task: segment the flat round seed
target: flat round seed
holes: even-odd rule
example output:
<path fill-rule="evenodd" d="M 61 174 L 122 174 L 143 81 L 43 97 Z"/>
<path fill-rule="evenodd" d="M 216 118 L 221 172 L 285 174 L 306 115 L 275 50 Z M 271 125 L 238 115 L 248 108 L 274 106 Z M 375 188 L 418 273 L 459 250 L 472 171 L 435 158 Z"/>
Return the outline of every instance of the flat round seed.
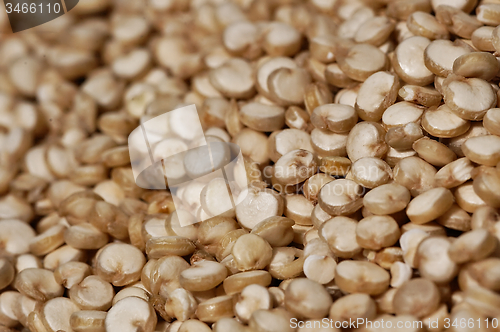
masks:
<path fill-rule="evenodd" d="M 427 137 L 423 137 L 413 143 L 413 149 L 417 152 L 418 156 L 432 165 L 439 167 L 444 166 L 454 161 L 457 157 L 455 153 L 442 143 L 438 142 Z"/>
<path fill-rule="evenodd" d="M 180 273 L 179 281 L 182 287 L 190 291 L 206 291 L 214 288 L 222 282 L 227 277 L 227 269 L 221 264 L 216 262 L 206 261 L 200 261 L 195 263 L 189 268 Z"/>
<path fill-rule="evenodd" d="M 375 17 L 369 19 L 360 26 L 356 32 L 353 40 L 357 43 L 366 43 L 378 46 L 382 45 L 388 38 L 394 29 L 395 25 L 393 21 L 386 17 Z"/>
<path fill-rule="evenodd" d="M 470 39 L 473 31 L 482 26 L 482 23 L 476 19 L 476 17 L 467 14 L 461 10 L 457 8 L 447 5 L 442 5 L 435 9 L 435 14 L 438 21 L 446 25 L 449 31 L 454 34 L 458 36 L 466 39 Z"/>
<path fill-rule="evenodd" d="M 200 302 L 196 311 L 196 316 L 202 321 L 208 323 L 213 323 L 219 321 L 220 319 L 233 317 L 235 314 L 233 311 L 233 296 L 218 296 L 207 300 Z M 190 331 L 198 331 L 197 329 L 189 330 Z"/>
<path fill-rule="evenodd" d="M 233 295 L 239 293 L 246 287 L 252 284 L 262 285 L 260 286 L 266 287 L 270 285 L 272 278 L 268 271 L 262 270 L 253 270 L 255 271 L 250 271 L 238 273 L 230 276 L 225 279 L 223 285 L 226 294 Z"/>
<path fill-rule="evenodd" d="M 147 261 L 141 251 L 134 246 L 122 243 L 111 243 L 102 248 L 97 254 L 96 259 L 96 265 L 95 269 L 98 276 L 111 283 L 115 286 L 122 286 L 130 284 L 140 279 L 141 272 L 142 268 Z"/>
<path fill-rule="evenodd" d="M 453 66 L 453 72 L 454 74 L 469 78 L 473 77 L 483 79 L 488 81 L 494 78 L 497 74 L 500 68 L 500 65 L 498 61 L 495 56 L 490 53 L 484 52 L 472 52 L 460 56 L 454 61 Z"/>
<path fill-rule="evenodd" d="M 288 332 L 292 332 L 294 329 L 290 325 L 290 321 L 291 315 L 283 309 L 276 309 L 272 310 L 258 310 L 253 313 L 248 325 L 251 330 L 258 331 L 267 331 L 270 326 L 279 331 Z"/>
<path fill-rule="evenodd" d="M 238 58 L 234 58 L 228 60 L 222 65 L 210 71 L 209 75 L 210 83 L 222 94 L 230 98 L 246 98 L 250 97 L 255 93 L 253 71 L 249 63 L 242 59 Z"/>
<path fill-rule="evenodd" d="M 24 270 L 17 274 L 15 281 L 13 286 L 22 294 L 30 297 L 38 301 L 43 302 L 62 295 L 65 289 L 61 285 L 57 283 L 52 272 L 47 270 L 36 268 L 30 268 Z"/>
<path fill-rule="evenodd" d="M 424 86 L 432 83 L 434 79 L 434 75 L 426 66 L 424 62 L 424 51 L 431 42 L 429 39 L 419 36 L 411 37 L 403 41 L 399 44 L 394 52 L 394 56 L 392 62 L 395 71 L 399 77 L 409 84 Z"/>
<path fill-rule="evenodd" d="M 64 243 L 64 233 L 67 228 L 63 225 L 55 225 L 47 230 L 41 234 L 32 239 L 30 243 L 30 251 L 37 256 L 41 256 L 46 254 L 52 251 Z"/>
<path fill-rule="evenodd" d="M 293 150 L 282 156 L 276 163 L 273 168 L 273 175 L 272 179 L 273 185 L 276 189 L 279 189 L 275 187 L 295 185 L 304 181 L 310 177 L 316 172 L 318 164 L 316 156 L 312 152 L 300 149 L 298 150 Z"/>
<path fill-rule="evenodd" d="M 412 102 L 426 107 L 439 106 L 442 99 L 441 93 L 435 89 L 416 85 L 405 85 L 399 89 L 398 95 L 405 101 Z"/>
<path fill-rule="evenodd" d="M 476 210 L 473 214 L 471 220 L 471 229 L 489 229 L 494 226 L 499 217 L 498 212 L 494 208 L 486 206 L 487 207 L 481 207 Z"/>
<path fill-rule="evenodd" d="M 319 255 L 310 255 L 305 259 L 303 268 L 305 276 L 309 279 L 322 284 L 327 284 L 333 280 L 335 275 L 335 271 L 337 264 L 334 258 L 329 256 Z"/>
<path fill-rule="evenodd" d="M 85 278 L 91 274 L 91 268 L 88 264 L 81 262 L 68 262 L 61 265 L 55 269 L 54 273 L 54 277 L 56 282 L 68 289 L 72 288 L 73 286 L 77 285 Z"/>
<path fill-rule="evenodd" d="M 486 168 L 478 175 L 474 178 L 473 185 L 474 190 L 477 195 L 490 206 L 496 208 L 500 208 L 500 198 L 499 194 L 500 186 L 500 175 L 497 168 Z"/>
<path fill-rule="evenodd" d="M 442 39 L 449 39 L 449 34 L 446 26 L 437 21 L 437 19 L 433 15 L 420 11 L 412 13 L 407 20 L 407 25 L 409 30 L 416 35 L 420 36 L 425 37 L 431 40 Z"/>
<path fill-rule="evenodd" d="M 336 283 L 342 291 L 349 293 L 364 293 L 370 295 L 377 295 L 383 293 L 389 286 L 390 276 L 388 272 L 375 264 L 369 262 L 345 260 L 338 264 L 335 279 Z"/>
<path fill-rule="evenodd" d="M 9 254 L 15 255 L 27 253 L 30 251 L 30 241 L 34 238 L 36 234 L 32 227 L 28 224 L 20 220 L 14 219 L 9 219 L 5 220 L 0 220 L 0 241 L 3 247 L 3 251 Z"/>
<path fill-rule="evenodd" d="M 285 216 L 293 220 L 296 224 L 301 225 L 312 225 L 311 217 L 312 211 L 314 207 L 313 203 L 308 200 L 307 198 L 302 195 L 298 194 L 290 194 L 285 196 L 285 208 L 284 212 Z"/>
<path fill-rule="evenodd" d="M 324 185 L 334 180 L 334 178 L 329 175 L 321 173 L 317 173 L 304 182 L 303 188 L 304 196 L 312 202 L 314 203 L 317 202 L 319 192 Z M 320 166 L 320 171 L 326 171 L 325 166 Z M 322 161 L 325 159 L 327 158 L 323 158 Z"/>
<path fill-rule="evenodd" d="M 333 97 L 331 92 L 327 85 L 323 83 L 319 82 L 315 82 L 308 85 L 304 94 L 304 101 L 306 108 L 307 112 L 311 115 L 314 110 L 318 107 L 325 104 L 329 104 L 333 102 Z"/>
<path fill-rule="evenodd" d="M 437 220 L 437 222 L 444 227 L 461 231 L 469 231 L 471 228 L 471 219 L 470 215 L 456 204 L 453 204 L 452 207 L 441 216 Z"/>
<path fill-rule="evenodd" d="M 232 249 L 232 254 L 235 260 L 237 266 L 240 271 L 257 270 L 262 269 L 269 264 L 272 258 L 272 248 L 267 241 L 255 234 L 246 234 L 237 239 Z"/>
<path fill-rule="evenodd" d="M 483 119 L 483 125 L 486 130 L 492 134 L 499 136 L 500 134 L 500 109 L 498 108 L 493 108 L 489 110 L 488 110 Z"/>
<path fill-rule="evenodd" d="M 108 312 L 105 319 L 105 323 L 106 331 L 133 331 L 139 328 L 145 332 L 154 332 L 157 321 L 157 317 L 153 308 L 145 300 L 135 297 L 128 297 L 116 303 Z"/>
<path fill-rule="evenodd" d="M 422 128 L 426 130 L 430 135 L 442 138 L 450 138 L 459 136 L 465 133 L 470 127 L 470 121 L 463 119 L 457 115 L 446 105 L 442 105 L 436 109 L 429 109 L 425 111 L 422 117 Z"/>
<path fill-rule="evenodd" d="M 374 10 L 369 7 L 365 6 L 361 6 L 352 8 L 348 12 L 347 17 L 344 18 L 345 20 L 338 28 L 337 34 L 345 38 L 353 38 L 356 32 L 363 23 L 369 19 L 375 16 Z"/>
<path fill-rule="evenodd" d="M 325 74 L 325 80 L 330 84 L 337 87 L 344 88 L 352 88 L 360 83 L 350 78 L 342 71 L 337 63 L 333 63 L 326 66 L 324 76 Z"/>
<path fill-rule="evenodd" d="M 346 146 L 346 150 L 350 160 L 354 162 L 363 157 L 373 157 L 382 158 L 388 152 L 388 146 L 384 140 L 386 132 L 380 124 L 373 122 L 360 122 L 351 130 L 348 136 Z"/>
<path fill-rule="evenodd" d="M 461 10 L 462 10 L 467 13 L 471 12 L 474 7 L 476 6 L 477 2 L 473 0 L 461 0 L 457 1 L 441 0 L 433 0 L 431 1 L 432 7 L 435 11 L 439 5 L 445 5 L 452 6 Z"/>
<path fill-rule="evenodd" d="M 234 138 L 234 143 L 239 146 L 243 155 L 258 163 L 264 164 L 269 162 L 269 155 L 267 145 L 268 138 L 265 134 L 251 129 L 245 128 L 238 133 Z"/>
<path fill-rule="evenodd" d="M 369 295 L 361 293 L 355 293 L 343 296 L 335 301 L 330 309 L 329 318 L 336 322 L 342 322 L 351 320 L 353 321 L 359 319 L 373 319 L 376 317 L 377 309 L 376 303 Z"/>
<path fill-rule="evenodd" d="M 461 208 L 470 213 L 472 213 L 481 207 L 486 206 L 486 203 L 475 193 L 472 182 L 467 182 L 457 187 L 454 193 L 456 202 Z"/>
<path fill-rule="evenodd" d="M 415 197 L 409 204 L 407 208 L 407 215 L 412 222 L 419 224 L 423 224 L 438 218 L 446 212 L 452 205 L 454 200 L 451 191 L 445 188 L 440 187 L 429 190 Z"/>
<path fill-rule="evenodd" d="M 455 277 L 458 271 L 458 266 L 449 258 L 448 253 L 451 243 L 446 237 L 429 237 L 419 243 L 415 259 L 421 276 L 437 283 L 447 283 Z"/>
<path fill-rule="evenodd" d="M 396 288 L 400 288 L 403 284 L 411 279 L 413 273 L 413 269 L 407 264 L 399 261 L 397 261 L 392 264 L 390 268 L 391 278 L 391 287 Z"/>
<path fill-rule="evenodd" d="M 439 39 L 432 42 L 427 46 L 424 53 L 425 65 L 430 71 L 439 76 L 446 77 L 453 72 L 453 67 L 454 61 L 459 57 L 472 51 L 456 42 L 455 43 L 448 40 L 443 40 Z"/>
<path fill-rule="evenodd" d="M 331 131 L 335 133 L 344 133 L 349 132 L 352 128 L 357 123 L 358 117 L 354 108 L 346 105 L 334 104 L 327 104 L 316 107 L 311 115 L 311 123 L 317 128 Z"/>
<path fill-rule="evenodd" d="M 200 223 L 198 229 L 198 241 L 204 245 L 213 244 L 217 242 L 226 234 L 231 231 L 235 230 L 239 227 L 236 222 L 233 218 L 221 217 L 214 217 Z"/>
<path fill-rule="evenodd" d="M 479 261 L 487 257 L 494 251 L 497 244 L 497 239 L 490 233 L 486 230 L 482 229 L 478 229 L 463 234 L 455 240 L 448 250 L 448 254 L 453 261 L 459 264 L 465 263 L 471 261 Z"/>
<path fill-rule="evenodd" d="M 376 72 L 384 69 L 387 65 L 387 58 L 385 54 L 373 45 L 365 44 L 358 44 L 351 48 L 344 57 L 339 57 L 337 61 L 342 71 L 351 79 L 363 82 L 370 76 Z"/>
<path fill-rule="evenodd" d="M 99 332 L 105 332 L 105 318 L 107 314 L 103 311 L 86 310 L 82 310 L 73 313 L 70 317 L 70 326 L 73 331 L 78 332 L 88 332 L 92 331 Z"/>
<path fill-rule="evenodd" d="M 280 22 L 274 22 L 265 27 L 264 27 L 262 48 L 266 51 L 266 53 L 272 56 L 290 56 L 296 54 L 300 48 L 302 38 L 300 33 L 293 26 Z"/>
<path fill-rule="evenodd" d="M 157 237 L 149 239 L 146 243 L 145 251 L 149 258 L 160 258 L 164 256 L 169 255 L 186 256 L 191 254 L 195 251 L 196 247 L 194 243 L 188 239 L 184 237 L 176 236 L 166 236 L 164 237 Z"/>
<path fill-rule="evenodd" d="M 394 245 L 398 240 L 401 234 L 397 223 L 391 216 L 375 216 L 377 215 L 364 218 L 360 220 L 356 227 L 356 241 L 362 248 L 374 250 L 379 250 L 382 248 Z"/>
<path fill-rule="evenodd" d="M 72 261 L 82 261 L 87 259 L 86 255 L 84 251 L 79 249 L 76 249 L 68 245 L 65 245 L 55 250 L 49 254 L 45 256 L 43 262 L 43 266 L 45 269 L 54 270 L 61 264 Z"/>
<path fill-rule="evenodd" d="M 335 156 L 346 156 L 346 145 L 348 134 L 346 133 L 339 134 L 324 130 L 318 129 L 317 128 L 312 130 L 311 135 L 311 142 L 314 150 L 318 155 L 322 157 Z"/>
<path fill-rule="evenodd" d="M 204 212 L 211 216 L 235 217 L 235 213 L 233 205 L 229 196 L 229 186 L 226 181 L 222 178 L 215 178 L 208 183 L 203 189 L 200 194 L 200 202 Z"/>
<path fill-rule="evenodd" d="M 498 273 L 496 272 L 500 267 L 500 260 L 495 257 L 490 257 L 477 262 L 472 263 L 467 269 L 470 276 L 478 283 L 482 286 L 487 288 L 491 290 L 497 291 L 500 287 L 500 281 L 498 278 Z"/>
<path fill-rule="evenodd" d="M 407 102 L 399 102 L 387 108 L 383 114 L 382 119 L 384 126 L 388 129 L 393 127 L 402 126 L 407 124 L 413 122 L 419 123 L 422 115 L 424 111 L 424 108 L 414 104 Z"/>
<path fill-rule="evenodd" d="M 337 52 L 337 39 L 333 36 L 327 34 L 325 35 L 319 35 L 312 38 L 310 40 L 309 50 L 313 58 L 323 63 L 327 64 L 335 61 L 335 57 Z"/>
<path fill-rule="evenodd" d="M 390 147 L 399 151 L 404 151 L 412 148 L 414 142 L 422 137 L 423 133 L 421 128 L 417 123 L 410 122 L 403 126 L 395 127 L 390 128 L 385 136 L 385 141 Z"/>
<path fill-rule="evenodd" d="M 222 36 L 224 46 L 227 51 L 237 56 L 242 56 L 246 58 L 252 59 L 259 56 L 261 53 L 261 49 L 258 43 L 258 26 L 250 22 L 234 22 L 226 27 Z"/>
<path fill-rule="evenodd" d="M 440 295 L 438 287 L 431 281 L 423 278 L 417 278 L 409 281 L 399 287 L 394 297 L 394 307 L 397 315 L 409 314 L 420 318 L 428 316 L 438 308 L 440 300 Z"/>
<path fill-rule="evenodd" d="M 281 157 L 289 152 L 294 150 L 301 149 L 313 152 L 310 135 L 305 131 L 297 129 L 284 129 L 286 130 L 277 131 L 273 132 L 269 137 L 268 144 L 268 148 L 270 157 L 274 162 L 278 161 Z"/>
<path fill-rule="evenodd" d="M 274 216 L 281 216 L 284 210 L 284 205 L 283 198 L 274 191 L 269 189 L 260 190 L 256 188 L 249 188 L 248 191 L 243 191 L 242 194 L 243 200 L 237 199 L 238 203 L 236 206 L 236 216 L 239 223 L 244 227 L 248 229 L 253 229 L 253 227 L 265 219 Z M 261 208 L 256 208 L 258 206 Z"/>
<path fill-rule="evenodd" d="M 486 3 L 479 5 L 476 9 L 476 11 L 477 19 L 481 22 L 487 25 L 496 26 L 500 24 L 500 7 L 498 4 L 492 3 Z"/>
<path fill-rule="evenodd" d="M 111 284 L 103 280 L 97 276 L 87 276 L 80 284 L 76 285 L 70 289 L 69 294 L 70 299 L 76 303 L 82 310 L 108 310 L 111 306 L 112 301 L 115 294 L 114 290 Z"/>
<path fill-rule="evenodd" d="M 108 243 L 108 235 L 100 231 L 95 227 L 90 224 L 78 224 L 71 227 L 65 230 L 64 235 L 64 239 L 66 243 L 74 248 L 81 249 L 98 249 L 102 247 Z"/>
<path fill-rule="evenodd" d="M 282 68 L 286 68 L 293 69 L 297 68 L 297 65 L 292 59 L 284 57 L 274 57 L 276 58 L 271 58 L 264 61 L 258 66 L 256 76 L 256 86 L 258 91 L 265 96 L 270 97 L 270 92 L 268 84 L 268 79 L 271 74 L 276 70 Z"/>
<path fill-rule="evenodd" d="M 308 124 L 309 118 L 309 114 L 301 108 L 296 106 L 290 106 L 285 113 L 285 122 L 287 126 L 293 129 L 306 130 L 311 126 Z"/>
<path fill-rule="evenodd" d="M 288 68 L 284 67 L 275 70 L 269 75 L 267 84 L 270 94 L 271 99 L 278 104 L 284 106 L 294 105 L 303 103 L 304 93 L 307 85 L 311 82 L 311 78 L 308 72 L 302 68 Z"/>
<path fill-rule="evenodd" d="M 42 263 L 40 259 L 34 255 L 30 254 L 28 254 L 18 255 L 15 261 L 15 269 L 18 273 L 25 269 L 30 268 L 40 268 L 42 267 Z"/>
<path fill-rule="evenodd" d="M 500 137 L 493 135 L 488 135 L 486 136 L 473 137 L 466 140 L 462 146 L 462 149 L 466 157 L 472 161 L 479 164 L 489 166 L 494 166 L 500 162 Z"/>
<path fill-rule="evenodd" d="M 281 129 L 284 125 L 285 121 L 285 111 L 282 107 L 260 104 L 262 103 L 251 102 L 240 108 L 240 119 L 243 124 L 255 130 L 265 132 L 269 132 Z"/>
<path fill-rule="evenodd" d="M 325 173 L 329 176 L 346 176 L 351 168 L 352 163 L 348 158 L 335 156 L 327 156 L 321 158 L 319 170 Z M 304 190 L 305 195 L 309 195 L 305 192 L 309 189 L 306 186 Z M 311 180 L 311 184 L 317 180 Z M 305 185 L 309 181 L 306 181 Z M 321 173 L 319 176 L 322 177 Z M 318 190 L 322 188 L 317 188 Z M 317 197 L 317 192 L 316 195 Z"/>
<path fill-rule="evenodd" d="M 244 229 L 238 229 L 227 233 L 227 234 L 222 237 L 216 245 L 214 249 L 217 260 L 221 260 L 225 258 L 230 255 L 233 247 L 237 239 L 242 236 L 249 233 Z M 234 264 L 235 266 L 235 261 Z"/>
<path fill-rule="evenodd" d="M 322 187 L 318 196 L 319 205 L 326 212 L 332 215 L 349 215 L 360 209 L 363 203 L 362 196 L 364 192 L 363 188 L 358 184 L 353 181 L 344 179 L 340 179 L 331 182 Z"/>
<path fill-rule="evenodd" d="M 434 167 L 418 157 L 409 157 L 403 159 L 397 164 L 393 170 L 394 177 L 394 181 L 406 187 L 411 192 L 412 196 L 416 196 L 434 187 L 434 178 L 437 170 Z"/>
<path fill-rule="evenodd" d="M 396 183 L 391 183 L 382 185 L 368 192 L 363 199 L 364 206 L 372 213 L 378 215 L 389 215 L 405 209 L 410 201 L 411 197 L 409 190 L 405 187 Z"/>
<path fill-rule="evenodd" d="M 343 258 L 350 258 L 361 252 L 362 249 L 356 241 L 356 233 L 357 221 L 353 219 L 345 217 L 335 217 L 323 223 L 319 229 L 319 235 L 328 245 L 334 254 Z"/>
<path fill-rule="evenodd" d="M 392 176 L 392 170 L 388 164 L 382 160 L 377 158 L 369 157 L 359 159 L 353 163 L 351 169 L 350 174 L 353 180 L 357 183 L 362 185 L 363 187 L 372 189 L 381 185 L 385 184 L 391 180 Z"/>
<path fill-rule="evenodd" d="M 40 313 L 42 321 L 46 328 L 50 331 L 56 331 L 60 330 L 67 331 L 71 330 L 70 325 L 70 318 L 72 314 L 80 310 L 77 305 L 67 298 L 58 297 L 50 300 L 45 303 L 42 308 Z"/>
<path fill-rule="evenodd" d="M 327 315 L 329 311 L 329 309 L 333 302 L 330 295 L 322 285 L 309 279 L 301 278 L 297 278 L 291 282 L 285 291 L 285 307 L 293 313 L 301 317 L 321 319 Z"/>
<path fill-rule="evenodd" d="M 395 75 L 388 72 L 377 72 L 366 79 L 361 86 L 356 101 L 355 108 L 360 118 L 366 121 L 380 121 L 385 110 L 395 102 L 400 85 L 399 80 Z"/>
<path fill-rule="evenodd" d="M 4 259 L 0 259 L 0 290 L 5 288 L 10 284 L 11 284 L 14 279 L 15 275 L 15 271 L 14 267 L 7 259 L 3 258 Z"/>
<path fill-rule="evenodd" d="M 235 315 L 243 322 L 248 322 L 252 314 L 257 310 L 267 310 L 271 309 L 272 304 L 272 300 L 271 296 L 266 288 L 262 286 L 258 285 L 250 285 L 243 289 L 238 298 L 237 302 L 234 306 Z"/>
<path fill-rule="evenodd" d="M 496 48 L 492 44 L 494 27 L 483 26 L 479 28 L 474 31 L 471 37 L 472 42 L 474 47 L 480 51 L 494 52 Z"/>

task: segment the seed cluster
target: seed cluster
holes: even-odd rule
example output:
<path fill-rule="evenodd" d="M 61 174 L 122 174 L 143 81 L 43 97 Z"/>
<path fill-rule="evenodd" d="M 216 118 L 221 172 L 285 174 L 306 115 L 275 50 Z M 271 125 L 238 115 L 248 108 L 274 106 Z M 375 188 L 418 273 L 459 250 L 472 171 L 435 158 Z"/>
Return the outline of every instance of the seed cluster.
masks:
<path fill-rule="evenodd" d="M 71 12 L 38 28 L 0 36 L 0 331 L 47 332 L 285 332 L 340 331 L 346 323 L 362 321 L 353 332 L 383 331 L 366 322 L 389 323 L 399 331 L 491 331 L 500 318 L 500 0 L 82 0 Z M 166 112 L 195 103 L 207 138 L 239 145 L 245 159 L 236 166 L 234 181 L 243 189 L 233 205 L 227 196 L 228 185 L 220 179 L 194 182 L 176 194 L 201 222 L 182 227 L 180 220 L 189 217 L 167 190 L 146 190 L 136 186 L 127 144 L 129 134 L 141 124 Z M 154 156 L 172 155 L 198 146 L 192 135 L 195 123 L 174 115 L 167 123 L 155 123 L 150 130 L 165 140 L 150 143 Z M 196 177 L 200 170 L 179 163 L 179 173 Z M 221 152 L 214 161 L 222 167 L 229 157 Z M 321 323 L 325 317 L 331 323 L 327 329 Z M 0 16 L 1 27 L 9 23 Z"/>

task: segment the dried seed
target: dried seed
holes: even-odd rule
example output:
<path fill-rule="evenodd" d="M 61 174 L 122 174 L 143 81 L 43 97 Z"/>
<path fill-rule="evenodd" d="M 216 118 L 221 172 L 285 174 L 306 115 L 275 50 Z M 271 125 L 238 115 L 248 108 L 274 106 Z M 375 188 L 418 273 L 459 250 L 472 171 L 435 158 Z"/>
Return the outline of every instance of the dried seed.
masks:
<path fill-rule="evenodd" d="M 361 86 L 356 101 L 355 108 L 360 118 L 366 121 L 380 121 L 385 110 L 396 101 L 398 91 L 400 87 L 399 80 L 396 76 L 388 72 L 377 72 L 366 79 Z"/>
<path fill-rule="evenodd" d="M 415 259 L 421 276 L 437 283 L 447 283 L 455 277 L 458 271 L 458 266 L 449 258 L 448 253 L 451 243 L 446 237 L 428 237 L 419 243 Z"/>
<path fill-rule="evenodd" d="M 268 242 L 271 246 L 275 247 L 279 247 L 288 245 L 293 240 L 294 234 L 292 227 L 295 223 L 292 219 L 287 218 L 283 217 L 275 216 L 266 219 L 259 223 L 252 229 L 251 233 L 259 236 Z"/>
<path fill-rule="evenodd" d="M 426 65 L 424 58 L 424 52 L 432 42 L 427 38 L 419 36 L 415 36 L 406 39 L 399 44 L 394 52 L 394 56 L 392 60 L 392 64 L 397 75 L 407 83 L 422 86 L 428 85 L 433 82 L 434 78 L 433 72 L 430 71 Z"/>
<path fill-rule="evenodd" d="M 302 278 L 298 278 L 291 282 L 285 291 L 285 307 L 293 313 L 301 317 L 321 319 L 326 316 L 333 301 L 328 293 L 323 286 L 318 283 L 308 279 Z"/>
<path fill-rule="evenodd" d="M 181 286 L 191 291 L 206 291 L 214 288 L 222 282 L 227 277 L 227 271 L 225 267 L 219 263 L 208 261 L 199 261 L 189 268 L 184 270 L 180 273 L 179 280 Z"/>
<path fill-rule="evenodd" d="M 328 245 L 334 254 L 343 258 L 352 258 L 362 250 L 356 240 L 356 233 L 357 221 L 353 219 L 345 217 L 335 217 L 323 223 L 319 229 L 319 235 Z"/>
<path fill-rule="evenodd" d="M 106 281 L 110 282 L 115 286 L 122 286 L 130 284 L 140 279 L 141 271 L 146 261 L 146 260 L 141 251 L 132 245 L 121 243 L 111 243 L 100 249 L 96 256 L 95 265 L 95 270 L 98 276 L 99 276 Z"/>
<path fill-rule="evenodd" d="M 70 317 L 70 326 L 73 331 L 78 332 L 105 332 L 105 324 L 106 312 L 101 311 L 87 310 L 82 310 L 73 313 Z"/>
<path fill-rule="evenodd" d="M 155 328 L 157 320 L 156 314 L 152 307 L 145 300 L 135 297 L 128 297 L 116 303 L 108 312 L 105 319 L 105 323 L 106 331 L 133 331 L 138 328 L 145 332 L 153 332 Z"/>
<path fill-rule="evenodd" d="M 431 314 L 438 308 L 440 300 L 440 296 L 438 288 L 433 282 L 422 278 L 417 278 L 409 281 L 399 287 L 394 297 L 394 307 L 397 315 L 409 314 L 421 318 Z"/>
<path fill-rule="evenodd" d="M 354 46 L 348 51 L 346 55 L 338 58 L 337 61 L 342 71 L 351 79 L 363 82 L 370 76 L 375 73 L 386 68 L 388 62 L 385 54 L 373 45 L 365 44 L 359 44 Z"/>
<path fill-rule="evenodd" d="M 417 11 L 408 16 L 407 25 L 409 30 L 416 35 L 420 36 L 425 37 L 431 40 L 442 39 L 449 39 L 449 34 L 446 26 L 437 21 L 437 19 L 432 15 L 428 13 L 421 11 Z"/>
<path fill-rule="evenodd" d="M 337 266 L 335 279 L 337 284 L 342 291 L 349 293 L 365 293 L 369 295 L 377 295 L 383 293 L 388 288 L 390 279 L 389 273 L 375 264 L 369 262 L 344 260 Z"/>
<path fill-rule="evenodd" d="M 399 239 L 401 234 L 397 223 L 391 216 L 369 216 L 359 221 L 356 227 L 356 242 L 363 248 L 375 250 L 379 250 L 382 248 L 394 245 Z"/>

